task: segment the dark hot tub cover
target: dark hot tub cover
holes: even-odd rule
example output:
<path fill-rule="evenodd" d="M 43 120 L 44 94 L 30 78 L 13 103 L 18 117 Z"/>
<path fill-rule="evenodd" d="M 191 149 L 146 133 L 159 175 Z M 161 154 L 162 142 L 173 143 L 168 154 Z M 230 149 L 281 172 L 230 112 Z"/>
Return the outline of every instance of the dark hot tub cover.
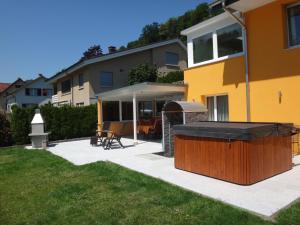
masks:
<path fill-rule="evenodd" d="M 270 136 L 287 135 L 292 135 L 293 126 L 292 124 L 270 123 L 253 123 L 231 122 L 195 122 L 188 124 L 182 125 L 178 125 L 174 126 L 174 131 L 175 135 L 180 135 L 198 137 L 216 138 L 220 139 L 239 140 L 253 140 L 259 138 Z"/>

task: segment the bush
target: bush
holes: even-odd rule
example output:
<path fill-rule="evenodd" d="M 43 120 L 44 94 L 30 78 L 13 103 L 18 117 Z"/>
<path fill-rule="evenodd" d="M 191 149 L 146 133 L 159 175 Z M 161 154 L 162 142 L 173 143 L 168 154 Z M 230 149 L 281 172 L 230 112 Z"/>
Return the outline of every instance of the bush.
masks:
<path fill-rule="evenodd" d="M 158 73 L 157 68 L 154 67 L 149 65 L 150 64 L 141 64 L 130 70 L 129 75 L 128 84 L 131 85 L 132 85 L 145 82 L 155 82 L 157 78 Z"/>
<path fill-rule="evenodd" d="M 3 147 L 8 146 L 12 144 L 12 139 L 11 134 L 10 123 L 7 118 L 5 113 L 1 112 L 0 113 L 0 147 Z"/>
<path fill-rule="evenodd" d="M 184 80 L 184 76 L 183 71 L 171 71 L 173 72 L 169 72 L 167 75 L 158 77 L 157 80 L 158 83 L 172 83 L 180 81 L 183 81 Z"/>
<path fill-rule="evenodd" d="M 54 107 L 50 104 L 48 104 L 40 107 L 42 116 L 45 122 L 45 131 L 50 132 L 49 139 L 51 141 L 68 139 L 75 138 L 86 137 L 90 136 L 94 134 L 97 127 L 97 106 L 93 105 L 82 107 L 65 106 L 61 107 Z M 34 115 L 35 108 L 24 108 L 14 107 L 12 115 L 12 124 L 13 138 L 16 144 L 26 144 L 30 142 L 28 135 L 31 131 L 31 121 Z"/>

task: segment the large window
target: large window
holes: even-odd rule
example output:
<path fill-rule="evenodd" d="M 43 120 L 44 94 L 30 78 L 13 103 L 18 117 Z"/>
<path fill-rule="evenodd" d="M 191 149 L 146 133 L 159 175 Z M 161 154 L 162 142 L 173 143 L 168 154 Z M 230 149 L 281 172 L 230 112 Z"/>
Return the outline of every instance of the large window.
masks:
<path fill-rule="evenodd" d="M 153 116 L 153 114 L 152 101 L 142 101 L 138 103 L 139 114 L 139 118 L 142 119 L 151 119 Z"/>
<path fill-rule="evenodd" d="M 220 29 L 215 30 L 210 33 L 204 35 L 197 38 L 193 39 L 193 58 L 194 64 L 197 64 L 205 62 L 217 60 L 224 57 L 229 56 L 235 55 L 243 52 L 243 34 L 241 26 L 238 24 L 232 24 Z"/>
<path fill-rule="evenodd" d="M 299 4 L 289 6 L 287 9 L 288 23 L 288 34 L 289 46 L 291 47 L 295 46 L 300 45 L 300 3 L 297 3 Z"/>
<path fill-rule="evenodd" d="M 209 116 L 209 120 L 212 121 L 227 121 L 229 120 L 228 97 L 227 95 L 222 95 L 220 96 L 215 96 L 207 97 L 207 105 Z"/>
<path fill-rule="evenodd" d="M 243 51 L 243 41 L 242 30 L 239 24 L 235 24 L 228 26 L 217 31 L 218 45 L 218 57 L 221 57 L 234 54 L 239 53 Z"/>
<path fill-rule="evenodd" d="M 118 101 L 115 101 L 111 102 L 103 102 L 103 121 L 119 121 L 119 103 Z"/>
<path fill-rule="evenodd" d="M 212 33 L 211 33 L 204 35 L 193 40 L 193 45 L 194 59 L 194 63 L 199 63 L 213 59 L 213 44 Z"/>
<path fill-rule="evenodd" d="M 71 80 L 65 80 L 67 81 L 63 81 L 61 84 L 62 93 L 67 93 L 71 91 Z"/>
<path fill-rule="evenodd" d="M 113 73 L 111 72 L 101 72 L 100 77 L 100 85 L 103 87 L 112 87 L 113 85 Z"/>
<path fill-rule="evenodd" d="M 171 65 L 176 65 L 176 67 L 179 63 L 179 55 L 176 53 L 170 52 L 166 52 L 166 57 L 165 55 L 166 59 L 166 64 Z"/>
<path fill-rule="evenodd" d="M 122 102 L 122 120 L 133 120 L 133 103 L 131 102 Z"/>
<path fill-rule="evenodd" d="M 52 96 L 53 92 L 52 89 L 48 89 L 34 88 L 26 88 L 25 91 L 25 95 L 28 96 Z"/>

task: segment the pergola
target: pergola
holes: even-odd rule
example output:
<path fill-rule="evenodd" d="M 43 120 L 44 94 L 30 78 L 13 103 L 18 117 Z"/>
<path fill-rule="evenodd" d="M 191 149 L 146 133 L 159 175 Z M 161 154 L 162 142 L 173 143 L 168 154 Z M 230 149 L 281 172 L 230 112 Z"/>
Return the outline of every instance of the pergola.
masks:
<path fill-rule="evenodd" d="M 119 101 L 119 105 L 120 121 L 122 117 L 122 101 L 132 101 L 133 105 L 133 130 L 134 144 L 137 144 L 137 101 L 141 101 L 157 99 L 174 100 L 182 100 L 185 96 L 187 86 L 183 84 L 167 84 L 146 82 L 121 88 L 97 94 L 95 95 L 98 99 L 98 129 L 101 130 L 103 122 L 102 103 L 104 101 Z"/>

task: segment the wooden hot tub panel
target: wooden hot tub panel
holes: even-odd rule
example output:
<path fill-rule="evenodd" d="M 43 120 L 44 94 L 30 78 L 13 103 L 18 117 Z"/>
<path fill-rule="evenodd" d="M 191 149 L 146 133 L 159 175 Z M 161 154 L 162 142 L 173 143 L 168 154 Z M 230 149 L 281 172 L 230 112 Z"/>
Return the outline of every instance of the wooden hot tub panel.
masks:
<path fill-rule="evenodd" d="M 244 141 L 240 140 L 234 141 L 230 141 L 223 139 L 196 137 L 177 135 L 175 138 L 175 168 L 219 179 L 242 185 L 249 185 L 289 170 L 292 168 L 292 159 L 291 136 L 271 136 L 250 141 Z"/>

